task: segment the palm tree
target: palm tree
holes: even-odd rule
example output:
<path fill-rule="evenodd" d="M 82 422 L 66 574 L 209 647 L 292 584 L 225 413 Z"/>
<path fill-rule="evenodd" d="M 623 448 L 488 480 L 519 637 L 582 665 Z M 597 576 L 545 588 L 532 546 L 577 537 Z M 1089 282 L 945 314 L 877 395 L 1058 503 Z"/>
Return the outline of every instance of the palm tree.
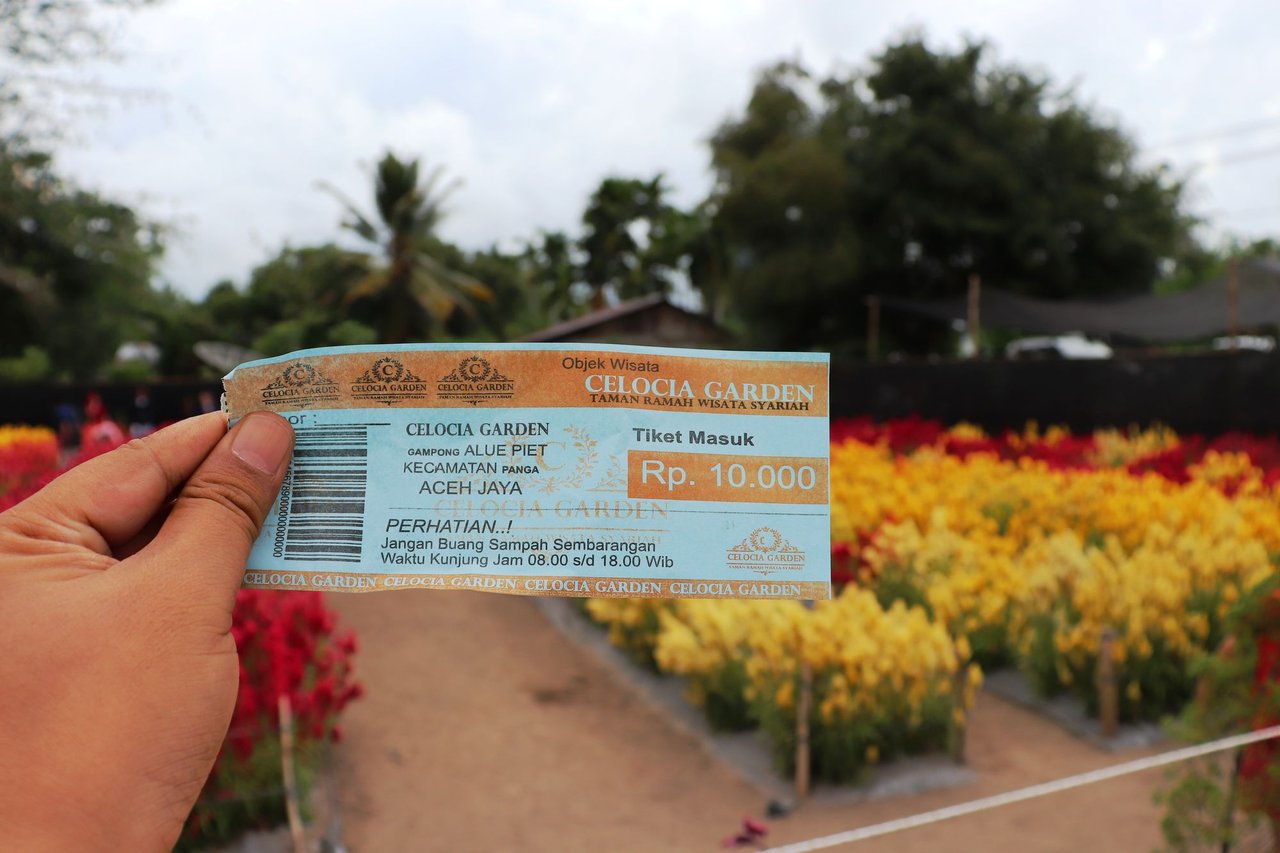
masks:
<path fill-rule="evenodd" d="M 473 301 L 491 299 L 491 291 L 475 278 L 448 268 L 431 255 L 432 247 L 439 244 L 434 232 L 445 215 L 443 203 L 459 184 L 456 180 L 440 188 L 444 167 L 435 167 L 424 181 L 419 181 L 419 160 L 402 161 L 388 152 L 378 164 L 375 179 L 376 223 L 334 187 L 326 183 L 320 184 L 343 204 L 349 217 L 342 225 L 381 249 L 382 259 L 370 258 L 370 270 L 349 289 L 343 302 L 345 308 L 360 300 L 378 301 L 379 336 L 384 343 L 399 343 L 430 338 L 433 329 L 442 325 L 458 310 L 474 316 Z"/>

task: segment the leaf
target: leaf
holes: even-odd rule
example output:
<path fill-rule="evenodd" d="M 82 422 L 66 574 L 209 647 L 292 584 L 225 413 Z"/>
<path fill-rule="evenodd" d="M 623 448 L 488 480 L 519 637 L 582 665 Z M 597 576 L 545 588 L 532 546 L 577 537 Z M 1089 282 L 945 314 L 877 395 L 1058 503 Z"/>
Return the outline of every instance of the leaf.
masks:
<path fill-rule="evenodd" d="M 375 243 L 379 241 L 378 231 L 372 223 L 362 214 L 357 205 L 344 194 L 334 185 L 326 181 L 318 181 L 315 186 L 336 198 L 343 207 L 350 218 L 342 222 L 342 227 L 349 229 L 368 241 Z"/>
<path fill-rule="evenodd" d="M 378 269 L 370 272 L 349 289 L 343 298 L 342 302 L 344 307 L 348 307 L 353 303 L 361 299 L 376 296 L 388 289 L 391 278 L 387 269 Z"/>

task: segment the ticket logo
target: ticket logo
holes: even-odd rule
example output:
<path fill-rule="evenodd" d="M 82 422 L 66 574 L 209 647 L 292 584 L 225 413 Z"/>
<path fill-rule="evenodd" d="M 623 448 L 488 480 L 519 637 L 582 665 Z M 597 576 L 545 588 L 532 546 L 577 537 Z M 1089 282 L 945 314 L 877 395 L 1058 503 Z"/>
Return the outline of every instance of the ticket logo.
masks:
<path fill-rule="evenodd" d="M 726 564 L 730 569 L 750 571 L 766 576 L 775 571 L 802 571 L 805 566 L 805 553 L 790 542 L 774 527 L 762 526 L 757 528 L 737 545 L 726 550 Z"/>
<path fill-rule="evenodd" d="M 269 383 L 261 388 L 261 397 L 263 404 L 269 407 L 285 406 L 291 408 L 303 408 L 321 403 L 333 403 L 339 400 L 339 387 L 337 383 L 321 373 L 312 365 L 304 361 L 298 361 L 289 364 Z"/>
<path fill-rule="evenodd" d="M 349 388 L 353 399 L 374 401 L 389 406 L 405 400 L 422 400 L 429 396 L 429 385 L 407 368 L 399 358 L 384 357 L 376 360 L 358 377 L 351 384 Z"/>
<path fill-rule="evenodd" d="M 486 359 L 476 354 L 461 360 L 456 367 L 437 381 L 437 393 L 443 399 L 461 400 L 475 406 L 483 402 L 510 399 L 515 393 L 515 381 L 500 372 Z"/>

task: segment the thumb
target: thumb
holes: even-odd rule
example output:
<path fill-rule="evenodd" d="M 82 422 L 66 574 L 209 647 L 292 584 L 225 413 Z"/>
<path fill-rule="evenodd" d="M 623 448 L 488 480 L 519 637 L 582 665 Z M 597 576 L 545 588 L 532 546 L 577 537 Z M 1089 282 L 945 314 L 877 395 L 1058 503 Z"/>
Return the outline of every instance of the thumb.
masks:
<path fill-rule="evenodd" d="M 165 523 L 153 540 L 138 555 L 163 586 L 179 588 L 180 593 L 199 602 L 215 597 L 226 601 L 228 609 L 240 584 L 249 552 L 279 491 L 293 444 L 293 429 L 285 419 L 273 413 L 261 412 L 246 416 L 222 438 L 182 488 Z"/>

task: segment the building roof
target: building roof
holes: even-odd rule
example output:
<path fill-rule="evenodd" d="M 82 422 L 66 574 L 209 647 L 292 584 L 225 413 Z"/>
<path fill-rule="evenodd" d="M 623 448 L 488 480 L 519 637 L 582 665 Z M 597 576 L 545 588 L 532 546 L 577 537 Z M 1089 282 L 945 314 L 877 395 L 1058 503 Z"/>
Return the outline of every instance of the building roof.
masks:
<path fill-rule="evenodd" d="M 1144 295 L 1114 300 L 1045 300 L 1015 294 L 984 285 L 981 294 L 980 318 L 983 326 L 1011 329 L 1028 333 L 1061 334 L 1072 332 L 1143 341 L 1172 341 L 1201 339 L 1228 333 L 1230 329 L 1228 279 L 1224 276 L 1179 293 L 1168 295 Z M 1237 321 L 1240 329 L 1280 326 L 1280 261 L 1264 258 L 1241 259 L 1238 269 Z M 947 321 L 966 320 L 968 300 L 964 296 L 924 301 L 882 296 L 885 307 Z"/>
<path fill-rule="evenodd" d="M 546 342 L 563 341 L 573 337 L 583 335 L 617 321 L 654 310 L 677 312 L 723 334 L 723 329 L 708 317 L 673 305 L 661 294 L 652 294 L 593 311 L 576 318 L 552 325 L 521 338 L 524 342 Z"/>

